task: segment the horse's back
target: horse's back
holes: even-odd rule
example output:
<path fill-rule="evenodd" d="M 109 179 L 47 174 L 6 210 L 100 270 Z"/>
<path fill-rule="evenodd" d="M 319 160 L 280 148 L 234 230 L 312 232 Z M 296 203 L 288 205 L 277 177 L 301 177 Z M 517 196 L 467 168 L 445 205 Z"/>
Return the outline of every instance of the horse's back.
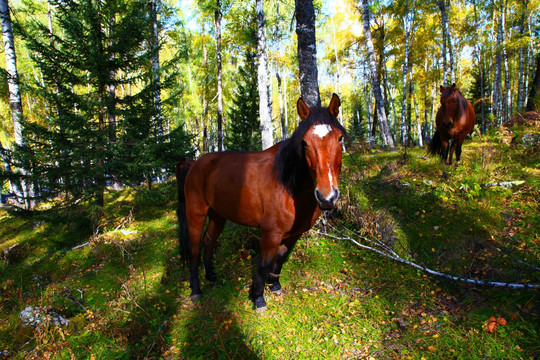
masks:
<path fill-rule="evenodd" d="M 211 153 L 203 156 L 193 164 L 187 176 L 186 183 L 186 200 L 212 209 L 223 218 L 243 225 L 254 226 L 259 226 L 264 210 L 264 204 L 269 190 L 274 190 L 276 181 L 273 172 L 273 162 L 275 155 L 275 147 L 262 152 L 233 152 Z"/>

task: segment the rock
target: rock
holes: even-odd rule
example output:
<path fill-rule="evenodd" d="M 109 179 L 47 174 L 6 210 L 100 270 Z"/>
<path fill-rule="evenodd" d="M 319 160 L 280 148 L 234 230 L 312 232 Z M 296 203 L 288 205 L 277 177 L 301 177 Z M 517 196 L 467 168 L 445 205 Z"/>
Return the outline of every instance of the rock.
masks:
<path fill-rule="evenodd" d="M 526 133 L 522 135 L 522 142 L 523 146 L 528 147 L 533 147 L 539 144 L 540 142 L 540 134 L 539 134 Z"/>
<path fill-rule="evenodd" d="M 45 308 L 41 307 L 27 306 L 19 315 L 23 327 L 27 327 L 38 328 L 42 323 L 55 325 L 58 326 L 65 326 L 69 324 L 69 320 L 65 318 L 59 314 L 50 310 L 46 310 Z"/>

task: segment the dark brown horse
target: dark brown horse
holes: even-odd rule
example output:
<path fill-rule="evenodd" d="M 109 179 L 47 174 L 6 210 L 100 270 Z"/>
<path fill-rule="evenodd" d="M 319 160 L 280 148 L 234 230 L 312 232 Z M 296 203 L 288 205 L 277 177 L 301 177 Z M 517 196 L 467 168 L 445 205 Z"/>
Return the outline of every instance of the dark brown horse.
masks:
<path fill-rule="evenodd" d="M 439 154 L 442 160 L 451 165 L 454 150 L 456 154 L 456 161 L 460 161 L 463 142 L 466 136 L 472 132 L 476 119 L 474 110 L 470 102 L 464 98 L 460 91 L 456 89 L 456 84 L 449 87 L 440 86 L 441 98 L 441 105 L 438 110 L 436 117 L 436 130 L 428 147 L 428 152 L 433 155 Z M 451 140 L 449 159 L 448 156 L 448 150 L 450 139 Z"/>
<path fill-rule="evenodd" d="M 203 237 L 206 278 L 213 283 L 216 279 L 212 259 L 214 248 L 227 220 L 243 225 L 261 228 L 260 255 L 251 290 L 251 297 L 254 302 L 254 309 L 265 308 L 264 292 L 265 284 L 270 284 L 272 292 L 282 292 L 279 278 L 282 266 L 299 237 L 311 228 L 323 210 L 333 208 L 339 195 L 338 184 L 342 159 L 342 142 L 346 132 L 336 119 L 340 105 L 339 97 L 334 94 L 328 108 L 309 108 L 301 98 L 297 103 L 298 114 L 302 120 L 292 137 L 264 151 L 256 152 L 227 152 L 206 154 L 190 166 L 185 162 L 181 166 L 189 166 L 187 174 L 180 171 L 178 216 L 180 232 L 181 254 L 190 261 L 190 272 L 191 298 L 195 301 L 201 296 L 198 269 L 201 247 L 201 238 L 206 219 L 210 219 Z"/>

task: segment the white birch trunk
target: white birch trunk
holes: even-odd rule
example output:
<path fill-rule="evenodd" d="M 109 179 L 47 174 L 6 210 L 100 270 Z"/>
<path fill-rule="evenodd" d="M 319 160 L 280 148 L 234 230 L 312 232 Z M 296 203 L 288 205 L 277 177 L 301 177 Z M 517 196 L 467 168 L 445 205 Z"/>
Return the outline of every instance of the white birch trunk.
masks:
<path fill-rule="evenodd" d="M 19 146 L 25 146 L 25 141 L 22 132 L 21 122 L 23 117 L 23 110 L 19 84 L 19 80 L 17 68 L 15 48 L 8 0 L 0 0 L 0 13 L 2 28 L 4 47 L 9 95 L 14 133 L 15 144 Z M 33 195 L 33 187 L 31 181 L 23 181 L 22 187 L 14 186 L 17 190 L 17 197 L 25 199 L 26 209 L 32 209 L 34 201 L 29 198 Z M 26 169 L 18 169 L 24 177 L 30 174 Z"/>
<path fill-rule="evenodd" d="M 223 112 L 222 69 L 222 55 L 221 51 L 222 33 L 221 29 L 222 25 L 222 21 L 221 4 L 220 0 L 217 0 L 217 7 L 215 13 L 216 37 L 216 46 L 217 68 L 217 111 L 218 151 L 223 151 L 223 128 L 222 124 L 223 120 Z"/>
<path fill-rule="evenodd" d="M 382 94 L 381 86 L 378 79 L 376 62 L 370 26 L 370 17 L 368 0 L 362 0 L 362 6 L 364 31 L 368 53 L 368 61 L 371 74 L 371 81 L 373 93 L 376 101 L 377 113 L 382 138 L 384 145 L 394 149 L 395 145 L 388 124 Z"/>
<path fill-rule="evenodd" d="M 266 56 L 266 43 L 265 18 L 263 4 L 263 0 L 256 0 L 256 13 L 257 35 L 258 81 L 259 105 L 259 111 L 262 145 L 262 149 L 265 150 L 273 145 L 273 137 L 271 111 L 268 87 L 269 87 Z"/>
<path fill-rule="evenodd" d="M 152 70 L 154 86 L 154 105 L 156 109 L 155 126 L 157 136 L 163 136 L 163 126 L 161 102 L 161 95 L 160 76 L 159 72 L 160 68 L 159 53 L 159 30 L 157 18 L 157 0 L 152 0 L 151 4 L 152 28 L 151 45 L 154 52 L 152 59 Z"/>

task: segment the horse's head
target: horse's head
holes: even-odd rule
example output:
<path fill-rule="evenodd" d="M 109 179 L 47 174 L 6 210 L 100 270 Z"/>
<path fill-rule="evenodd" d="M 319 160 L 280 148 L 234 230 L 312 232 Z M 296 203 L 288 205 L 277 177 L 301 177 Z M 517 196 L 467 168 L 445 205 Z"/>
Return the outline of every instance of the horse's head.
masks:
<path fill-rule="evenodd" d="M 443 118 L 442 119 L 444 124 L 447 129 L 452 128 L 454 119 L 458 113 L 460 105 L 458 95 L 461 93 L 456 89 L 456 85 L 452 83 L 452 86 L 446 87 L 440 86 L 441 98 L 441 106 Z"/>
<path fill-rule="evenodd" d="M 336 118 L 339 112 L 340 102 L 339 97 L 334 93 L 328 108 L 322 108 L 310 109 L 300 97 L 297 103 L 297 107 L 298 113 L 303 122 L 308 121 L 311 125 L 304 134 L 302 138 L 303 153 L 311 176 L 315 186 L 314 194 L 320 208 L 324 210 L 333 208 L 339 196 L 338 181 L 341 169 L 342 157 L 342 147 L 343 139 L 346 134 L 344 129 L 339 123 Z"/>

